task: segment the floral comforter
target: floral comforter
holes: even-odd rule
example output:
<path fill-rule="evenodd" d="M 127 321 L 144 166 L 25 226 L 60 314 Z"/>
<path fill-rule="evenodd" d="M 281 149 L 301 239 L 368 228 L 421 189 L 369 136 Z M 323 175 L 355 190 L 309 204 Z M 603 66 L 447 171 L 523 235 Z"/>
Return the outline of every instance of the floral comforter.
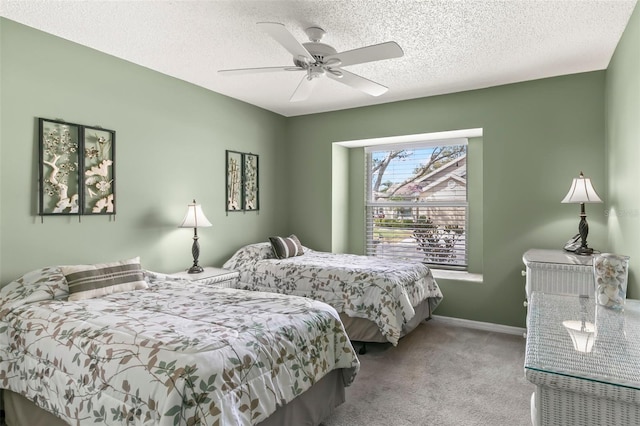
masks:
<path fill-rule="evenodd" d="M 282 259 L 275 259 L 270 243 L 258 243 L 246 246 L 237 251 L 222 267 L 240 271 L 239 283 L 241 288 L 302 296 L 328 303 L 338 311 L 353 317 L 367 318 L 377 324 L 381 332 L 392 344 L 397 345 L 403 325 L 415 315 L 414 306 L 428 298 L 432 310 L 439 304 L 443 296 L 427 265 L 416 262 L 381 259 L 374 257 L 313 251 L 305 247 L 303 255 Z"/>
<path fill-rule="evenodd" d="M 264 420 L 282 403 L 290 401 L 332 370 L 341 368 L 346 385 L 351 383 L 360 367 L 335 310 L 326 304 L 303 298 L 219 288 L 146 272 L 149 289 L 114 294 L 104 297 L 72 302 L 67 301 L 68 287 L 59 268 L 45 268 L 30 273 L 0 289 L 0 387 L 23 395 L 71 424 L 200 425 L 250 425 Z"/>

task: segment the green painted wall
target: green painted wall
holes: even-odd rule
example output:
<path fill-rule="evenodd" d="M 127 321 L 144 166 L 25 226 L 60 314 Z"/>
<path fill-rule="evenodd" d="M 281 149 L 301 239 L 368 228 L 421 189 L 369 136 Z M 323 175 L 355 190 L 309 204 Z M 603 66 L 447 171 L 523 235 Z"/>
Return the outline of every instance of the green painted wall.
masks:
<path fill-rule="evenodd" d="M 289 201 L 278 174 L 286 163 L 286 118 L 167 76 L 4 19 L 0 19 L 1 100 L 0 147 L 0 283 L 5 283 L 31 269 L 53 264 L 102 262 L 141 255 L 143 267 L 169 273 L 191 266 L 192 230 L 176 228 L 193 198 L 202 204 L 205 213 L 214 226 L 200 230 L 201 265 L 221 265 L 240 245 L 266 239 L 270 234 L 287 232 L 286 219 L 277 208 Z M 37 217 L 38 162 L 37 117 L 56 118 L 88 125 L 97 125 L 116 130 L 117 214 L 114 221 L 105 216 L 76 218 L 64 217 Z M 260 212 L 225 214 L 225 149 L 260 154 L 261 208 Z"/>
<path fill-rule="evenodd" d="M 637 240 L 640 235 L 640 201 L 638 183 L 640 179 L 640 169 L 638 165 L 640 158 L 640 6 L 636 6 L 606 73 L 606 116 L 607 166 L 609 199 L 608 222 L 610 245 L 612 251 L 630 256 L 629 282 L 628 297 L 640 299 L 640 245 Z"/>
<path fill-rule="evenodd" d="M 638 101 L 629 101 L 625 87 L 637 88 L 637 65 L 629 65 L 638 46 L 637 10 L 610 70 L 559 77 L 466 92 L 322 114 L 286 118 L 9 21 L 0 18 L 0 280 L 1 284 L 31 269 L 50 264 L 108 261 L 140 254 L 146 268 L 169 272 L 190 266 L 191 231 L 176 228 L 190 199 L 196 198 L 215 227 L 201 230 L 202 264 L 219 265 L 244 243 L 265 240 L 268 235 L 294 232 L 313 249 L 363 252 L 363 150 L 343 150 L 335 169 L 333 142 L 339 141 L 481 127 L 485 136 L 473 142 L 483 184 L 480 189 L 481 211 L 471 213 L 482 229 L 472 229 L 479 248 L 470 261 L 485 274 L 483 284 L 440 280 L 445 298 L 437 314 L 517 326 L 524 326 L 522 253 L 530 248 L 558 248 L 577 231 L 578 206 L 560 203 L 573 177 L 582 169 L 593 181 L 605 204 L 587 206 L 591 246 L 607 251 L 606 213 L 609 209 L 607 178 L 626 180 L 628 170 L 606 172 L 605 137 L 609 140 L 609 163 L 622 163 L 637 146 L 632 139 L 638 133 L 628 116 L 638 113 Z M 114 222 L 105 217 L 45 218 L 44 225 L 37 216 L 37 117 L 58 118 L 90 125 L 97 124 L 117 130 L 117 192 L 118 214 Z M 261 209 L 258 213 L 224 214 L 224 149 L 255 152 L 260 155 Z M 631 253 L 612 231 L 610 241 L 617 251 Z M 637 201 L 615 199 L 623 209 L 639 209 Z M 294 178 L 286 188 L 277 174 L 284 169 Z M 605 74 L 606 78 L 609 128 L 605 134 Z M 636 226 L 620 222 L 619 236 Z M 345 208 L 335 213 L 331 205 L 339 202 Z M 622 131 L 626 138 L 612 137 Z"/>
<path fill-rule="evenodd" d="M 349 247 L 348 219 L 349 209 L 349 186 L 342 183 L 349 181 L 348 174 L 351 169 L 349 165 L 349 158 L 350 150 L 344 147 L 334 145 L 332 148 L 332 174 L 331 178 L 332 188 L 332 222 L 331 251 L 335 253 L 341 253 L 350 252 Z"/>
<path fill-rule="evenodd" d="M 604 71 L 539 80 L 485 89 L 355 109 L 289 118 L 289 157 L 292 175 L 305 177 L 292 182 L 290 228 L 310 247 L 321 250 L 331 250 L 331 189 L 340 183 L 331 182 L 332 142 L 483 127 L 484 135 L 473 155 L 481 155 L 482 192 L 481 233 L 483 283 L 474 283 L 439 280 L 445 297 L 437 314 L 516 326 L 524 326 L 524 285 L 522 255 L 529 248 L 561 248 L 566 240 L 577 232 L 579 207 L 560 203 L 568 190 L 572 179 L 582 170 L 590 177 L 602 197 L 606 200 L 606 181 L 604 156 Z M 351 238 L 350 250 L 361 253 L 364 234 L 362 206 L 364 182 L 364 170 L 351 170 L 347 183 L 350 209 L 348 231 Z M 590 227 L 589 244 L 595 248 L 606 249 L 605 208 L 605 204 L 587 206 Z M 355 168 L 362 164 L 363 155 L 360 150 L 350 156 L 350 167 Z"/>

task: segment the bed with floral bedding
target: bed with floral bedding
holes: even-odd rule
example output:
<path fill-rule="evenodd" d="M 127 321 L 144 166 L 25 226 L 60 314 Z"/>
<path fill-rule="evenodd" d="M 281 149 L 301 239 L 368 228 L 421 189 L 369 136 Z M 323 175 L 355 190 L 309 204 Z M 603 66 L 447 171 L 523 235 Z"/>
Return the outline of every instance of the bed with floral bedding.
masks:
<path fill-rule="evenodd" d="M 31 272 L 0 289 L 0 387 L 6 394 L 17 395 L 69 424 L 194 425 L 227 425 L 286 424 L 281 420 L 269 422 L 277 414 L 306 395 L 331 374 L 336 377 L 342 390 L 352 382 L 359 368 L 359 363 L 335 310 L 323 303 L 298 297 L 214 287 L 143 270 L 141 287 L 71 301 L 69 278 L 60 267 L 49 267 Z M 337 398 L 314 396 L 318 403 Z M 17 419 L 11 421 L 7 408 L 7 424 L 22 424 Z M 322 412 L 326 415 L 335 407 L 324 407 Z M 319 424 L 318 420 L 303 424 Z"/>
<path fill-rule="evenodd" d="M 340 314 L 349 336 L 353 341 L 374 342 L 390 342 L 396 346 L 401 337 L 409 332 L 425 319 L 440 302 L 443 296 L 428 267 L 421 263 L 347 254 L 338 254 L 315 251 L 300 245 L 296 237 L 292 236 L 294 241 L 293 248 L 278 255 L 274 241 L 247 245 L 241 248 L 224 264 L 224 268 L 239 271 L 239 288 L 302 296 L 322 301 L 334 307 Z M 287 247 L 282 245 L 284 252 Z"/>

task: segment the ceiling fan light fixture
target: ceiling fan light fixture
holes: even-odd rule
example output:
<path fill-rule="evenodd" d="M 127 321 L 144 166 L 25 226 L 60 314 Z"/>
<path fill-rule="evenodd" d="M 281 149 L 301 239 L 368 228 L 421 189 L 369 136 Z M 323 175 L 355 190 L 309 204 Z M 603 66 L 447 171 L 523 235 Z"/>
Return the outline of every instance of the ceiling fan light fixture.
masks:
<path fill-rule="evenodd" d="M 322 77 L 325 73 L 325 69 L 320 66 L 316 65 L 312 65 L 309 69 L 308 74 L 310 79 L 313 78 L 318 78 Z"/>

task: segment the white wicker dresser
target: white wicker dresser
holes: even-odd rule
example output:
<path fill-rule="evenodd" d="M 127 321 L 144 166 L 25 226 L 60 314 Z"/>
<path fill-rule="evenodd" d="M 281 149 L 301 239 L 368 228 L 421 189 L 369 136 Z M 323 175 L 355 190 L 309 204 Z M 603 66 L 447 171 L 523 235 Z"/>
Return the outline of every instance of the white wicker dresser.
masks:
<path fill-rule="evenodd" d="M 540 291 L 548 293 L 561 294 L 594 295 L 595 287 L 592 265 L 593 256 L 582 256 L 562 250 L 538 249 L 531 249 L 523 254 L 523 261 L 527 270 L 522 272 L 525 277 L 525 297 L 524 306 L 528 307 L 528 301 L 533 291 Z"/>
<path fill-rule="evenodd" d="M 525 291 L 527 300 L 533 291 L 540 291 L 559 294 L 577 294 L 592 295 L 595 290 L 592 265 L 593 257 L 578 255 L 562 250 L 531 249 L 524 253 L 523 262 L 526 267 L 526 280 Z"/>
<path fill-rule="evenodd" d="M 561 295 L 533 292 L 529 301 L 528 330 L 525 361 L 525 374 L 528 380 L 536 385 L 536 391 L 532 398 L 532 420 L 534 425 L 584 426 L 619 425 L 640 425 L 640 300 L 627 300 L 624 312 L 613 311 L 596 305 L 593 297 L 582 297 L 574 295 Z M 595 339 L 592 346 L 583 346 L 581 351 L 575 349 L 567 327 L 568 321 L 576 321 L 583 324 L 582 330 L 596 329 L 589 337 Z"/>

